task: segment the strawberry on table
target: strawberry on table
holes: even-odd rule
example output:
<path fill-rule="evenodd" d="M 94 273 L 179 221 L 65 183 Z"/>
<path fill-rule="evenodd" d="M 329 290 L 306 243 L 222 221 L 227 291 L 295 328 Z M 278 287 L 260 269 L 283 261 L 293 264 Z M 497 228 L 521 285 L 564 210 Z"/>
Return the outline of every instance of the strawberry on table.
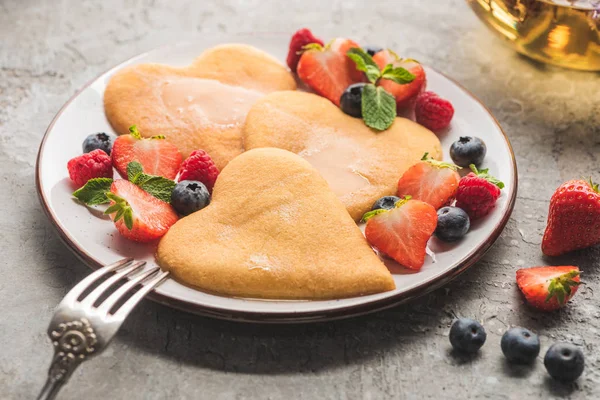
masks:
<path fill-rule="evenodd" d="M 127 166 L 130 162 L 137 161 L 142 165 L 144 173 L 152 175 L 161 176 L 173 180 L 176 176 L 182 161 L 182 157 L 176 146 L 166 140 L 164 136 L 157 136 L 150 138 L 142 138 L 135 125 L 130 128 L 130 134 L 119 136 L 114 142 L 111 155 L 114 166 L 123 178 L 127 178 Z"/>
<path fill-rule="evenodd" d="M 505 184 L 489 174 L 487 169 L 478 170 L 474 164 L 470 164 L 472 172 L 461 179 L 456 194 L 456 206 L 467 212 L 472 221 L 488 214 L 494 208 L 497 200 L 500 196 L 502 187 L 503 189 Z"/>
<path fill-rule="evenodd" d="M 594 184 L 590 179 L 589 183 L 583 180 L 572 180 L 565 183 L 558 188 L 551 198 L 547 225 L 542 242 L 542 250 L 544 254 L 551 256 L 557 256 L 571 251 L 585 248 L 600 244 L 600 196 L 598 184 Z"/>
<path fill-rule="evenodd" d="M 577 266 L 559 266 L 553 267 L 546 266 L 542 267 L 536 267 L 519 269 L 516 274 L 517 285 L 530 305 L 540 310 L 549 311 L 555 310 L 565 305 L 575 294 L 580 284 L 580 272 Z"/>
<path fill-rule="evenodd" d="M 294 33 L 290 41 L 288 53 L 286 61 L 288 66 L 292 72 L 296 72 L 298 63 L 304 46 L 315 43 L 323 47 L 324 43 L 321 39 L 314 36 L 310 30 L 306 28 L 302 28 Z"/>
<path fill-rule="evenodd" d="M 411 167 L 403 174 L 398 183 L 397 195 L 400 197 L 408 195 L 414 199 L 423 201 L 433 206 L 436 210 L 445 205 L 449 204 L 454 198 L 456 194 L 461 176 L 457 172 L 458 166 L 450 163 L 443 162 L 428 158 L 427 152 L 423 157 L 421 161 Z"/>
<path fill-rule="evenodd" d="M 437 212 L 430 204 L 417 200 L 411 200 L 409 196 L 398 201 L 393 209 L 389 210 L 381 209 L 370 211 L 364 215 L 363 220 L 367 222 L 365 230 L 365 235 L 368 242 L 373 246 L 402 265 L 413 270 L 418 270 L 424 265 L 427 243 L 436 228 L 437 222 Z"/>
<path fill-rule="evenodd" d="M 340 105 L 340 100 L 341 96 L 348 86 L 354 83 L 364 81 L 364 74 L 356 68 L 355 64 L 346 54 L 350 49 L 360 47 L 357 43 L 349 39 L 338 38 L 333 40 L 324 47 L 318 44 L 309 45 L 303 53 L 297 66 L 297 74 L 301 80 L 318 94 L 328 99 L 338 106 Z"/>
<path fill-rule="evenodd" d="M 421 64 L 412 59 L 401 59 L 396 54 L 389 50 L 383 50 L 376 53 L 373 58 L 381 70 L 390 63 L 394 67 L 403 67 L 415 76 L 414 80 L 410 83 L 406 84 L 400 84 L 388 79 L 381 79 L 379 85 L 394 96 L 396 100 L 398 110 L 406 109 L 413 105 L 418 94 L 425 90 L 426 84 L 426 74 Z"/>
<path fill-rule="evenodd" d="M 111 202 L 111 204 L 104 214 L 109 214 L 113 220 L 118 231 L 122 235 L 128 239 L 139 242 L 149 242 L 163 236 L 168 230 L 178 219 L 177 214 L 169 204 L 160 200 L 148 193 L 129 181 L 119 179 L 114 181 L 111 186 L 110 191 L 107 196 Z"/>

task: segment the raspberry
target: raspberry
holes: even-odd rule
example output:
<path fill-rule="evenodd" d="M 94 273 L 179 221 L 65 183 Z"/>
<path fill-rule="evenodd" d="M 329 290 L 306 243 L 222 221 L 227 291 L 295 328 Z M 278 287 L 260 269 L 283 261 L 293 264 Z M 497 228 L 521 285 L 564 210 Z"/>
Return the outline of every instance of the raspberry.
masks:
<path fill-rule="evenodd" d="M 438 130 L 446 128 L 450 123 L 454 114 L 454 109 L 452 105 L 449 101 L 442 98 L 433 92 L 428 91 L 419 94 L 416 101 L 415 112 L 416 120 L 418 123 L 431 130 Z"/>
<path fill-rule="evenodd" d="M 315 37 L 309 29 L 304 28 L 297 31 L 292 37 L 290 42 L 289 49 L 287 57 L 287 64 L 292 72 L 296 72 L 298 62 L 301 56 L 301 53 L 303 46 L 313 43 L 317 43 L 323 46 L 324 42 L 320 39 Z"/>
<path fill-rule="evenodd" d="M 456 206 L 466 211 L 470 218 L 473 220 L 480 218 L 488 214 L 494 207 L 497 200 L 501 193 L 499 186 L 472 172 L 460 180 L 456 196 Z"/>
<path fill-rule="evenodd" d="M 103 150 L 98 149 L 72 159 L 68 162 L 67 166 L 70 178 L 75 184 L 81 187 L 86 184 L 88 180 L 95 178 L 99 178 L 103 177 L 108 178 L 113 178 L 113 173 L 111 159 Z"/>
<path fill-rule="evenodd" d="M 219 171 L 211 158 L 204 150 L 195 150 L 190 155 L 182 164 L 180 168 L 178 181 L 180 182 L 186 180 L 199 181 L 203 183 L 212 194 L 212 189 L 219 174 Z"/>

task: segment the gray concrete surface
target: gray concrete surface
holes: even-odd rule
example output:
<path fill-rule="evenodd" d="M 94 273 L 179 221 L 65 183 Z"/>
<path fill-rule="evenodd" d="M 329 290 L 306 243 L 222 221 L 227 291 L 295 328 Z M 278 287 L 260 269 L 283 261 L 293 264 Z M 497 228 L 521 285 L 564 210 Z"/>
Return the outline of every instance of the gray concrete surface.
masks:
<path fill-rule="evenodd" d="M 511 138 L 519 162 L 521 184 L 516 209 L 503 235 L 483 260 L 449 286 L 410 304 L 366 317 L 316 325 L 270 326 L 238 324 L 197 317 L 147 302 L 137 309 L 106 353 L 81 367 L 61 395 L 63 399 L 416 399 L 486 398 L 493 399 L 558 398 L 588 399 L 600 398 L 600 299 L 599 248 L 559 259 L 545 260 L 539 251 L 549 197 L 563 180 L 591 174 L 600 180 L 600 77 L 596 74 L 560 70 L 530 62 L 511 51 L 485 29 L 461 0 L 329 1 L 318 0 L 290 1 L 227 0 L 181 1 L 68 1 L 0 0 L 0 245 L 2 261 L 0 271 L 0 399 L 33 399 L 43 382 L 52 349 L 44 332 L 54 307 L 68 289 L 89 272 L 60 242 L 39 206 L 34 187 L 34 165 L 39 142 L 52 117 L 77 88 L 107 68 L 143 50 L 195 36 L 256 31 L 290 31 L 305 25 L 328 35 L 335 34 L 389 46 L 444 71 L 467 87 L 489 106 Z M 574 385 L 555 384 L 547 376 L 540 357 L 532 368 L 513 368 L 504 362 L 499 345 L 501 333 L 511 325 L 527 326 L 542 335 L 543 351 L 554 341 L 563 340 L 581 345 L 587 357 L 585 375 Z M 525 307 L 513 280 L 516 268 L 549 263 L 579 265 L 584 271 L 585 284 L 567 310 L 545 316 Z M 474 360 L 452 356 L 446 334 L 454 316 L 469 316 L 484 321 L 489 341 Z"/>

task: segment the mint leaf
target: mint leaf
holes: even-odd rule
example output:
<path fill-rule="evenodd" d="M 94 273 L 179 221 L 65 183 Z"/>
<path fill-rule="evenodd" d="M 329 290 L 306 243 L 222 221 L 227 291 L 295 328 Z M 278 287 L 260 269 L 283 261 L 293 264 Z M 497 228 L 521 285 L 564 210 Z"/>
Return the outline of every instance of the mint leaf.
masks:
<path fill-rule="evenodd" d="M 170 203 L 171 199 L 171 195 L 176 183 L 169 179 L 160 176 L 156 176 L 141 174 L 138 180 L 139 183 L 136 183 L 139 187 L 158 199 L 168 203 Z"/>
<path fill-rule="evenodd" d="M 381 87 L 376 87 L 372 84 L 366 84 L 363 90 L 362 99 L 362 112 L 364 121 L 366 125 L 374 129 L 381 131 L 385 130 L 393 124 L 396 116 L 396 102 L 394 96 L 387 92 Z"/>
<path fill-rule="evenodd" d="M 415 76 L 410 72 L 402 67 L 395 67 L 391 64 L 388 64 L 381 73 L 381 77 L 385 79 L 391 80 L 399 84 L 405 84 L 410 83 L 415 80 Z"/>
<path fill-rule="evenodd" d="M 110 178 L 94 178 L 89 180 L 84 186 L 75 191 L 72 195 L 80 201 L 89 206 L 108 203 L 109 201 L 106 194 L 110 189 L 113 180 Z"/>
<path fill-rule="evenodd" d="M 136 139 L 140 140 L 142 137 L 136 125 L 132 125 L 131 127 L 130 125 L 129 131 L 131 135 L 132 136 Z"/>
<path fill-rule="evenodd" d="M 137 161 L 133 161 L 127 164 L 127 176 L 129 181 L 135 184 L 136 180 L 139 176 L 139 175 L 143 173 L 143 169 L 142 165 L 138 162 Z"/>
<path fill-rule="evenodd" d="M 374 61 L 372 57 L 361 48 L 352 48 L 346 53 L 349 58 L 353 60 L 356 65 L 356 69 L 365 73 L 370 82 L 374 83 L 380 78 L 381 74 L 380 70 L 378 66 Z"/>

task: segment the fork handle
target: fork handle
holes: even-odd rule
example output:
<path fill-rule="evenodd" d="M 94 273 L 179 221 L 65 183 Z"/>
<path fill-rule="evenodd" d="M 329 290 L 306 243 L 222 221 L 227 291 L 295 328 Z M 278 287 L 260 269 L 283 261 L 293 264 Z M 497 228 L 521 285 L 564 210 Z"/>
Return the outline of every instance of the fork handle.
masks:
<path fill-rule="evenodd" d="M 36 400 L 51 400 L 55 399 L 57 394 L 64 384 L 66 382 L 63 380 L 58 380 L 54 379 L 49 375 L 42 390 Z"/>

